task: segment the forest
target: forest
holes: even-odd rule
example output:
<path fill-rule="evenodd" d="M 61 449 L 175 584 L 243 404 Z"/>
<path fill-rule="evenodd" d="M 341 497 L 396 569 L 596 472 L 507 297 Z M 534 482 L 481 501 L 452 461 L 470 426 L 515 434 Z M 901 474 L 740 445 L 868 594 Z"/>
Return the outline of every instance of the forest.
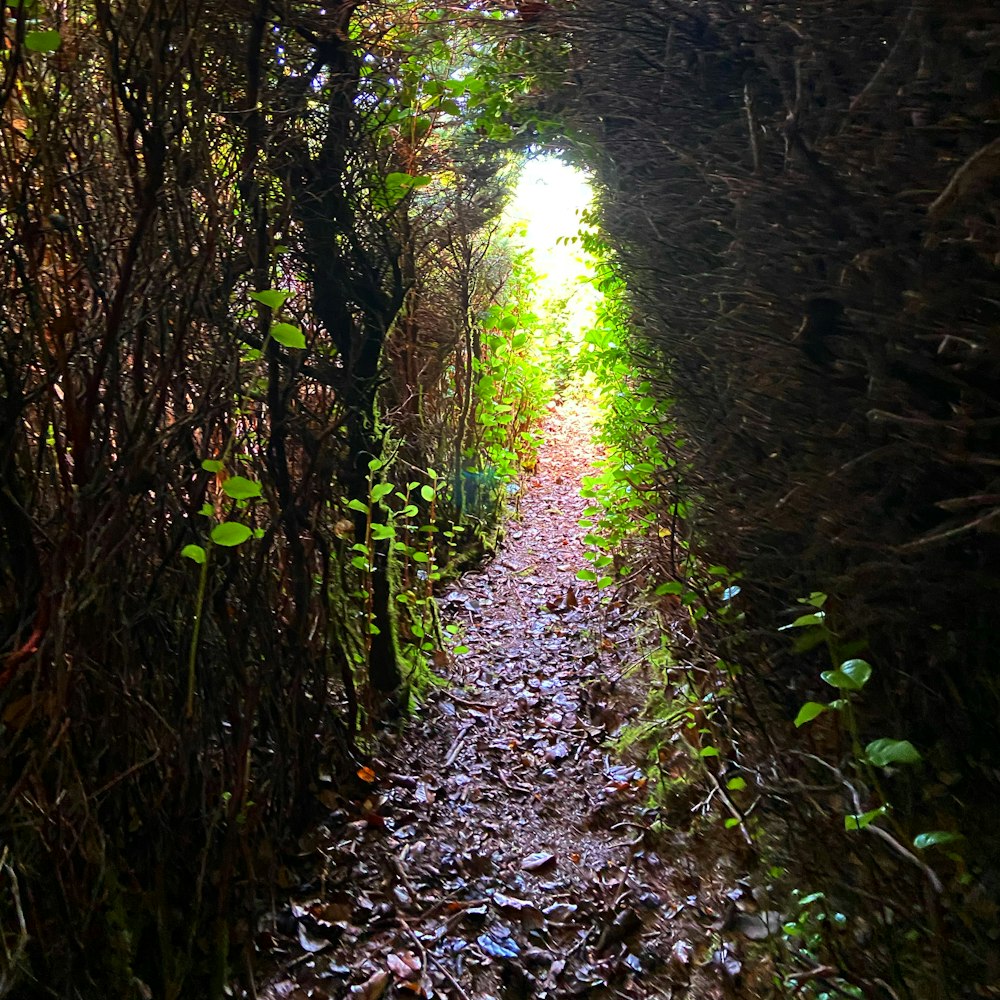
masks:
<path fill-rule="evenodd" d="M 4 5 L 0 95 L 0 998 L 247 999 L 775 998 L 905 1000 L 1000 997 L 1000 686 L 995 669 L 1000 557 L 1000 10 L 984 0 L 55 0 L 12 0 Z M 566 228 L 546 213 L 576 184 L 589 193 Z M 526 178 L 551 168 L 549 186 L 517 217 Z"/>

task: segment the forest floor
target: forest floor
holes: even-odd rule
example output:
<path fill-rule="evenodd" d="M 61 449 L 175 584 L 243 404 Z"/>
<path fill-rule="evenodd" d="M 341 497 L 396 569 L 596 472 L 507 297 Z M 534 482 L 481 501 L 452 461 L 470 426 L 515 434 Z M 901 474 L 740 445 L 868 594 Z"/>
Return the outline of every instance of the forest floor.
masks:
<path fill-rule="evenodd" d="M 491 563 L 465 576 L 440 599 L 444 618 L 459 625 L 469 652 L 455 658 L 450 675 L 399 733 L 389 736 L 371 766 L 371 796 L 333 814 L 302 846 L 317 868 L 314 879 L 291 895 L 258 947 L 271 953 L 271 973 L 256 991 L 263 1000 L 314 998 L 448 997 L 457 1000 L 518 1000 L 529 997 L 712 998 L 737 987 L 741 968 L 739 935 L 727 934 L 745 889 L 712 849 L 700 855 L 690 813 L 667 826 L 658 810 L 650 809 L 644 764 L 615 755 L 613 738 L 641 715 L 647 685 L 642 664 L 643 611 L 575 580 L 583 561 L 580 484 L 597 457 L 591 414 L 585 405 L 567 402 L 551 410 L 538 467 L 526 480 L 519 507 L 508 519 L 504 543 Z"/>

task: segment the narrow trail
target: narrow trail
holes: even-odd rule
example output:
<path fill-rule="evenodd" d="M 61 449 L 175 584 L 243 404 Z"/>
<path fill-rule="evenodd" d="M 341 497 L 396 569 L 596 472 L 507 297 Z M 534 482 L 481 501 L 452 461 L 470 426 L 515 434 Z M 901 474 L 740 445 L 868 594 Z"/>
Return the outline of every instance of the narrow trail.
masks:
<path fill-rule="evenodd" d="M 372 763 L 376 779 L 360 813 L 336 812 L 303 849 L 321 859 L 322 874 L 278 920 L 270 949 L 281 953 L 283 971 L 258 993 L 269 1000 L 280 998 L 416 996 L 482 1000 L 570 997 L 713 997 L 720 982 L 703 971 L 714 963 L 707 938 L 721 911 L 689 858 L 664 856 L 664 836 L 650 833 L 656 815 L 648 809 L 647 775 L 610 752 L 608 742 L 641 710 L 642 682 L 635 677 L 637 613 L 626 605 L 604 604 L 590 583 L 581 591 L 574 575 L 582 564 L 580 481 L 596 457 L 588 409 L 568 402 L 551 413 L 540 458 L 496 558 L 449 590 L 441 600 L 445 620 L 459 624 L 469 652 L 456 658 L 449 681 Z"/>

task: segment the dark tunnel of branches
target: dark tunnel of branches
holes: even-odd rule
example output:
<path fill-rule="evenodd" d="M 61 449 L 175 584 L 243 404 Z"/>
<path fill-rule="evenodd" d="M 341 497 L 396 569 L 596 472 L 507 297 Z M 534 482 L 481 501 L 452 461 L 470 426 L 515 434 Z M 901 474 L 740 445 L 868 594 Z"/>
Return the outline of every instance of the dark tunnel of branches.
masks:
<path fill-rule="evenodd" d="M 708 671 L 738 662 L 730 736 L 761 789 L 760 827 L 784 862 L 863 900 L 892 899 L 864 947 L 874 997 L 994 996 L 999 771 L 996 603 L 1000 586 L 1000 15 L 986 2 L 651 0 L 560 0 L 531 4 L 262 0 L 73 0 L 49 7 L 24 0 L 6 6 L 0 82 L 1 266 L 0 352 L 0 996 L 141 997 L 218 996 L 253 960 L 253 923 L 296 834 L 316 819 L 318 786 L 349 794 L 364 750 L 382 722 L 404 713 L 443 657 L 433 590 L 494 545 L 503 500 L 495 468 L 515 469 L 533 437 L 511 377 L 523 291 L 500 219 L 520 159 L 543 148 L 593 172 L 597 224 L 629 289 L 635 371 L 671 409 L 670 462 L 655 477 L 664 522 L 689 511 L 660 567 L 669 576 L 716 564 L 740 573 L 739 620 L 716 614 L 684 651 Z M 923 749 L 924 767 L 888 777 L 900 828 L 960 830 L 967 840 L 942 877 L 892 837 L 845 848 L 842 818 L 795 789 L 829 783 L 843 736 L 817 726 L 804 754 L 789 721 L 804 701 L 821 696 L 832 650 L 873 663 L 862 737 L 902 736 Z M 782 633 L 809 594 L 825 594 L 823 642 Z M 483 376 L 506 385 L 501 412 L 485 394 Z M 849 809 L 867 790 L 839 787 Z"/>

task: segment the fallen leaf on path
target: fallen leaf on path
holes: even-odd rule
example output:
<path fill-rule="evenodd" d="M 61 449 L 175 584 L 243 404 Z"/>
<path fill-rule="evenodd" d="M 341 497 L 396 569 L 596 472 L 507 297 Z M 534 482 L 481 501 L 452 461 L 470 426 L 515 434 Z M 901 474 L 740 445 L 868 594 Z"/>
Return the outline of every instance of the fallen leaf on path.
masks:
<path fill-rule="evenodd" d="M 387 958 L 387 964 L 390 970 L 399 978 L 403 980 L 412 979 L 421 972 L 421 960 L 413 951 L 406 951 L 397 954 L 392 952 Z"/>
<path fill-rule="evenodd" d="M 518 957 L 520 952 L 517 943 L 511 937 L 506 937 L 499 940 L 490 934 L 482 934 L 477 938 L 477 942 L 484 952 L 494 958 L 508 959 Z"/>
<path fill-rule="evenodd" d="M 546 907 L 543 911 L 544 915 L 551 920 L 559 922 L 567 920 L 577 912 L 578 908 L 575 904 L 557 903 Z"/>
<path fill-rule="evenodd" d="M 411 980 L 398 984 L 399 989 L 405 990 L 410 992 L 417 996 L 422 997 L 428 996 L 428 990 L 422 980 Z"/>
<path fill-rule="evenodd" d="M 682 966 L 686 966 L 690 964 L 693 954 L 693 945 L 688 941 L 684 939 L 679 939 L 673 946 L 671 950 L 671 960 L 676 964 Z"/>
<path fill-rule="evenodd" d="M 738 913 L 732 922 L 732 929 L 753 941 L 763 941 L 771 935 L 780 931 L 782 923 L 781 914 L 776 911 L 766 911 L 762 913 Z"/>
<path fill-rule="evenodd" d="M 598 940 L 595 950 L 599 952 L 614 944 L 624 940 L 639 930 L 644 925 L 641 918 L 633 909 L 629 908 L 618 913 L 611 924 L 605 928 Z"/>
<path fill-rule="evenodd" d="M 376 972 L 363 983 L 351 987 L 351 995 L 363 1000 L 380 1000 L 387 990 L 391 978 L 387 971 L 381 970 Z"/>
<path fill-rule="evenodd" d="M 508 896 L 500 892 L 495 892 L 492 898 L 495 905 L 501 908 L 513 910 L 519 912 L 534 905 L 526 900 L 514 897 Z"/>
<path fill-rule="evenodd" d="M 734 978 L 739 975 L 742 970 L 742 964 L 738 957 L 727 947 L 723 947 L 715 950 L 712 956 L 712 965 L 725 977 L 730 978 Z"/>
<path fill-rule="evenodd" d="M 298 938 L 300 946 L 307 952 L 312 953 L 319 952 L 331 946 L 331 942 L 326 939 L 322 939 L 311 936 L 303 924 L 299 924 L 298 929 Z"/>
<path fill-rule="evenodd" d="M 536 852 L 524 858 L 521 863 L 521 869 L 527 871 L 539 871 L 554 863 L 555 857 L 552 853 L 544 852 Z"/>

